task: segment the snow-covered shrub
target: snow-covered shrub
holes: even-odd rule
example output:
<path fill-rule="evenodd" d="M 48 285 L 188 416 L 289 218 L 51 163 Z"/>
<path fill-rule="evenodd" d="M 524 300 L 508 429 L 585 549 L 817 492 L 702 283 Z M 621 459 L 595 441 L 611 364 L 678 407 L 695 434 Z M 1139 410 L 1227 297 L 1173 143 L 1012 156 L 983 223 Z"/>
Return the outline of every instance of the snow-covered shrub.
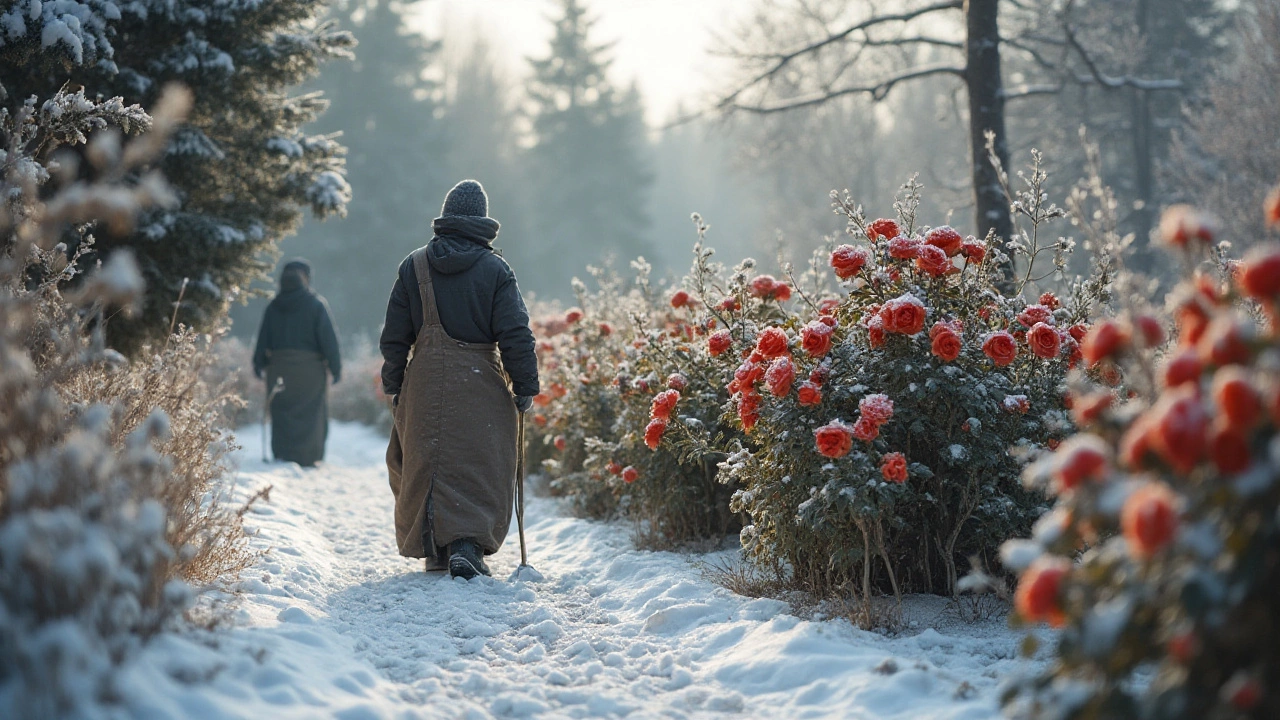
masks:
<path fill-rule="evenodd" d="M 221 474 L 227 439 L 215 428 L 217 400 L 196 379 L 201 353 L 197 336 L 180 333 L 147 364 L 132 366 L 103 343 L 103 325 L 116 312 L 126 312 L 142 295 L 141 275 L 127 254 L 121 254 L 83 279 L 74 295 L 63 296 L 59 289 L 76 271 L 78 256 L 57 242 L 66 227 L 127 229 L 139 208 L 166 203 L 172 198 L 160 178 L 145 173 L 145 164 L 158 153 L 188 104 L 182 93 L 166 96 L 152 119 L 137 108 L 62 93 L 40 107 L 32 100 L 13 116 L 0 110 L 0 187 L 7 202 L 0 209 L 0 443 L 0 717 L 104 717 L 113 696 L 114 671 L 148 637 L 180 619 L 195 595 L 187 581 L 212 582 L 220 572 L 241 567 L 245 558 L 240 517 L 208 492 Z M 96 180 L 83 180 L 73 155 L 47 156 L 58 145 L 81 145 L 89 133 L 115 124 L 122 112 L 155 131 L 125 144 L 111 131 L 97 132 L 84 149 Z"/>
<path fill-rule="evenodd" d="M 583 514 L 603 518 L 619 512 L 637 523 L 637 541 L 647 547 L 670 547 L 694 540 L 721 537 L 738 529 L 741 520 L 728 509 L 731 491 L 716 480 L 716 465 L 725 456 L 709 443 L 718 436 L 739 434 L 723 417 L 727 400 L 725 366 L 707 352 L 705 340 L 719 322 L 701 298 L 724 293 L 718 267 L 710 263 L 711 251 L 696 246 L 694 272 L 684 281 L 688 289 L 660 290 L 650 286 L 646 263 L 634 263 L 638 275 L 629 291 L 617 277 L 597 272 L 598 290 L 592 293 L 578 283 L 578 306 L 537 323 L 545 393 L 535 399 L 534 423 L 550 456 L 544 466 L 551 476 L 553 489 L 572 498 Z M 671 442 L 672 437 L 694 442 Z"/>
<path fill-rule="evenodd" d="M 330 417 L 335 420 L 363 423 L 389 433 L 393 423 L 391 400 L 382 390 L 381 373 L 383 361 L 380 353 L 372 343 L 364 339 L 345 350 L 343 362 L 343 380 L 329 389 L 329 401 Z M 250 391 L 261 397 L 264 393 L 264 383 L 258 380 Z M 262 420 L 260 407 L 255 423 Z M 260 405 L 266 398 L 260 397 L 256 399 Z"/>
<path fill-rule="evenodd" d="M 1014 601 L 1023 622 L 1046 621 L 1061 628 L 1054 662 L 1040 674 L 1010 684 L 1005 707 L 1017 718 L 1280 718 L 1280 628 L 1275 621 L 1280 588 L 1280 318 L 1280 243 L 1260 243 L 1239 262 L 1221 262 L 1214 247 L 1214 222 L 1194 210 L 1180 206 L 1166 211 L 1160 231 L 1187 268 L 1188 278 L 1168 299 L 1177 341 L 1164 348 L 1167 321 L 1140 310 L 1095 324 L 1081 346 L 1087 364 L 1114 362 L 1125 369 L 1126 394 L 1082 381 L 1073 391 L 1074 414 L 1083 431 L 1026 470 L 1026 483 L 1057 495 L 1054 510 L 1039 521 L 1030 540 L 1011 541 L 1004 549 L 1005 564 L 1023 570 Z M 1267 221 L 1280 228 L 1279 202 L 1268 209 Z"/>
<path fill-rule="evenodd" d="M 949 227 L 920 227 L 916 217 L 920 187 L 909 181 L 895 206 L 899 217 L 868 222 L 848 198 L 832 194 L 837 211 L 847 216 L 851 243 L 828 248 L 822 258 L 843 285 L 840 294 L 824 297 L 821 284 L 797 288 L 806 308 L 766 325 L 739 324 L 728 335 L 736 369 L 731 388 L 740 425 L 748 434 L 722 466 L 721 480 L 738 485 L 732 509 L 750 514 L 751 522 L 741 533 L 745 555 L 765 566 L 787 566 L 798 584 L 822 595 L 853 586 L 868 601 L 874 591 L 956 592 L 957 566 L 971 557 L 993 560 L 1002 541 L 1028 530 L 1043 508 L 1043 496 L 1017 482 L 1022 463 L 1069 433 L 1073 426 L 1063 406 L 1064 377 L 1079 356 L 1078 345 L 1090 307 L 1100 299 L 1097 283 L 1077 281 L 1065 299 L 1050 293 L 1024 299 L 1032 284 L 1037 234 L 1063 213 L 1043 201 L 1038 168 L 1017 198 L 1034 229 L 1009 243 L 1027 263 L 1010 287 L 999 269 L 1010 262 L 996 246 L 962 236 Z"/>

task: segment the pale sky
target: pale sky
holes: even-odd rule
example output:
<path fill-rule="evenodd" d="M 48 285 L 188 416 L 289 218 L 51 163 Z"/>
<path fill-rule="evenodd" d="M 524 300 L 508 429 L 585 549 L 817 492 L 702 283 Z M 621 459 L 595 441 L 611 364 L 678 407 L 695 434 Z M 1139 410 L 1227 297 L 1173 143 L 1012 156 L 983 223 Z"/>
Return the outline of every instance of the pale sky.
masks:
<path fill-rule="evenodd" d="M 592 40 L 596 43 L 614 42 L 612 81 L 623 87 L 636 80 L 643 95 L 650 125 L 656 125 L 672 119 L 681 100 L 690 108 L 698 104 L 698 95 L 712 87 L 710 80 L 719 74 L 722 61 L 707 54 L 717 33 L 723 34 L 749 3 L 744 0 L 586 0 L 589 13 L 597 19 Z M 432 38 L 440 38 L 443 32 L 470 37 L 477 29 L 485 35 L 513 78 L 524 77 L 528 67 L 524 57 L 545 55 L 553 27 L 547 18 L 558 14 L 555 0 L 430 0 L 416 7 L 412 25 Z"/>

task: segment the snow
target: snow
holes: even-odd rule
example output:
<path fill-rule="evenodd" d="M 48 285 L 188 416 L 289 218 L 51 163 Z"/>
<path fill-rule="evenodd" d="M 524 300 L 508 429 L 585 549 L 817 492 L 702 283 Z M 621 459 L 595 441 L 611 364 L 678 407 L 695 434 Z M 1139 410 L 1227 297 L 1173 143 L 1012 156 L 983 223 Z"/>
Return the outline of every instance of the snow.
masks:
<path fill-rule="evenodd" d="M 383 464 L 385 439 L 362 425 L 332 424 L 327 461 L 316 470 L 261 462 L 260 427 L 243 430 L 238 492 L 248 494 L 269 483 L 271 503 L 256 506 L 248 519 L 271 552 L 244 576 L 235 627 L 160 636 L 122 676 L 117 685 L 130 716 L 153 718 L 285 718 L 694 717 L 879 718 L 972 720 L 997 717 L 999 678 L 1034 666 L 1016 657 L 1021 635 L 1008 630 L 1002 619 L 965 623 L 944 598 L 910 597 L 905 605 L 906 629 L 895 637 L 859 630 L 845 621 L 797 618 L 782 601 L 739 597 L 705 579 L 701 566 L 735 560 L 737 551 L 692 555 L 635 550 L 626 525 L 571 518 L 554 499 L 530 498 L 526 519 L 531 561 L 546 582 L 510 580 L 520 555 L 514 525 L 506 546 L 489 561 L 496 577 L 464 581 L 422 572 L 421 562 L 397 556 L 391 522 L 392 502 Z"/>

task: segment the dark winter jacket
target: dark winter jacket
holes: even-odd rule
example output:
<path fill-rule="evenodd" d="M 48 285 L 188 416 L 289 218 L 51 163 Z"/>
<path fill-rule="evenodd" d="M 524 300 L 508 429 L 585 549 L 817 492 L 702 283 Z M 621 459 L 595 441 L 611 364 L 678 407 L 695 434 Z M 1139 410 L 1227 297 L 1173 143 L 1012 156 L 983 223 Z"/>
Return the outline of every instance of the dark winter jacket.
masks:
<path fill-rule="evenodd" d="M 269 365 L 271 352 L 277 350 L 304 350 L 318 352 L 324 357 L 335 384 L 340 379 L 342 367 L 336 333 L 326 301 L 310 289 L 304 274 L 287 271 L 281 276 L 281 289 L 265 310 L 253 358 L 254 372 L 260 377 Z"/>
<path fill-rule="evenodd" d="M 433 220 L 435 235 L 426 246 L 438 310 L 445 331 L 450 337 L 463 342 L 498 344 L 504 368 L 511 379 L 514 395 L 533 396 L 540 392 L 534 338 L 529 325 L 529 316 L 512 269 L 492 248 L 500 225 L 489 217 L 445 216 Z M 380 345 L 384 360 L 382 375 L 384 391 L 391 396 L 399 393 L 409 353 L 423 325 L 423 309 L 411 255 L 402 262 L 388 304 Z"/>

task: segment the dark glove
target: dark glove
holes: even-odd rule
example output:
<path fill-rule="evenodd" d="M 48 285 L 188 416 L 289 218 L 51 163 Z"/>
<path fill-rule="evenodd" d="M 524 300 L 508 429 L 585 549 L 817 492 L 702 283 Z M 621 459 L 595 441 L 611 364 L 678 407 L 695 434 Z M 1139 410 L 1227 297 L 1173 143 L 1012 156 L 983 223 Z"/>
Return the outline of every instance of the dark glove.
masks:
<path fill-rule="evenodd" d="M 334 375 L 333 377 L 332 384 L 336 385 L 340 382 L 341 376 L 339 375 Z"/>
<path fill-rule="evenodd" d="M 533 401 L 533 396 L 515 396 L 515 404 L 520 413 L 526 413 L 531 408 Z"/>

